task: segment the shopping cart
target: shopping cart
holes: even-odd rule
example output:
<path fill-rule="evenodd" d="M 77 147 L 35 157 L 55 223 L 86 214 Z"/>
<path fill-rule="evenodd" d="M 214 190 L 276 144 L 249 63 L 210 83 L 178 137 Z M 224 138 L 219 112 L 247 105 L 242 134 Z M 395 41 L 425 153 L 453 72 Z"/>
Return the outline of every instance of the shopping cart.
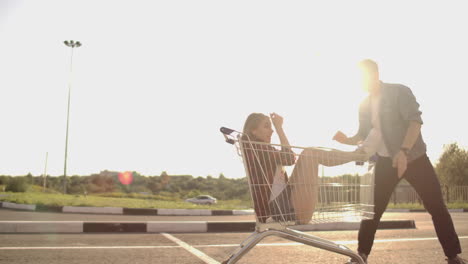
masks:
<path fill-rule="evenodd" d="M 372 173 L 349 174 L 338 176 L 331 176 L 319 175 L 319 168 L 323 170 L 323 166 L 337 166 L 347 163 L 356 169 L 356 164 L 362 165 L 368 158 L 365 154 L 318 147 L 308 148 L 293 146 L 284 146 L 251 141 L 247 135 L 229 128 L 222 127 L 221 130 L 227 142 L 235 146 L 238 154 L 242 157 L 256 217 L 256 231 L 246 238 L 224 263 L 228 264 L 235 263 L 265 237 L 276 236 L 350 257 L 350 263 L 364 264 L 362 258 L 356 253 L 343 245 L 298 231 L 303 229 L 310 225 L 323 224 L 331 226 L 338 223 L 358 221 L 373 218 L 373 178 Z"/>

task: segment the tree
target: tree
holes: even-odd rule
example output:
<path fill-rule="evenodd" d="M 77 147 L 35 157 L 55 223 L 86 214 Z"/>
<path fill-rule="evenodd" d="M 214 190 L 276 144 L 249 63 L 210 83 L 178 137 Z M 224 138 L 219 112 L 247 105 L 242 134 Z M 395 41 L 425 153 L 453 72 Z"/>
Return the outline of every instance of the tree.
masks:
<path fill-rule="evenodd" d="M 115 183 L 114 177 L 118 177 L 116 175 L 110 174 L 106 172 L 105 172 L 98 174 L 94 174 L 90 176 L 88 184 L 90 193 L 97 193 L 114 192 L 117 188 L 116 184 Z"/>
<path fill-rule="evenodd" d="M 148 189 L 154 194 L 156 194 L 160 192 L 161 188 L 160 181 L 159 182 L 159 177 L 155 176 L 151 177 L 149 177 Z"/>
<path fill-rule="evenodd" d="M 86 189 L 86 177 L 81 177 L 75 175 L 69 178 L 67 189 L 70 194 L 84 194 L 84 192 Z"/>
<path fill-rule="evenodd" d="M 456 142 L 445 146 L 444 147 L 444 151 L 439 159 L 438 163 L 436 165 L 435 169 L 440 179 L 443 184 L 451 186 L 462 185 L 468 185 L 468 151 L 459 147 Z"/>
<path fill-rule="evenodd" d="M 33 177 L 34 176 L 30 173 L 29 173 L 25 176 L 26 178 L 27 184 L 34 184 Z"/>
<path fill-rule="evenodd" d="M 167 171 L 163 171 L 160 176 L 161 180 L 161 189 L 163 189 L 168 185 L 170 181 L 170 176 L 165 172 Z"/>
<path fill-rule="evenodd" d="M 27 179 L 26 177 L 13 177 L 8 183 L 6 187 L 6 191 L 15 192 L 26 192 L 28 188 Z"/>
<path fill-rule="evenodd" d="M 11 177 L 10 176 L 6 176 L 2 175 L 0 177 L 0 185 L 6 185 Z"/>

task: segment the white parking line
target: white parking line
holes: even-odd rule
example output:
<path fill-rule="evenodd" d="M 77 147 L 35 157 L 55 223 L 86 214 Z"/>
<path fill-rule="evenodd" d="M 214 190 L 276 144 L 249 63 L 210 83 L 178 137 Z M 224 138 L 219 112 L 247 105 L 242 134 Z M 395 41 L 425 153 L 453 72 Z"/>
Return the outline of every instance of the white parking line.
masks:
<path fill-rule="evenodd" d="M 221 264 L 202 252 L 193 247 L 179 239 L 169 234 L 165 233 L 160 233 L 164 236 L 170 240 L 174 242 L 183 248 L 191 253 L 196 256 L 203 261 L 208 264 Z"/>
<path fill-rule="evenodd" d="M 161 249 L 178 248 L 182 248 L 179 246 L 72 246 L 68 247 L 60 246 L 58 247 L 0 247 L 0 250 L 57 250 L 88 249 Z"/>
<path fill-rule="evenodd" d="M 193 254 L 197 251 L 200 256 L 205 256 L 207 259 L 207 261 L 215 261 L 213 262 L 207 262 L 204 260 L 207 263 L 220 264 L 203 253 L 197 250 L 196 248 L 205 248 L 228 247 L 238 247 L 240 244 L 225 244 L 205 245 L 201 245 L 191 246 L 180 240 L 168 234 L 163 234 L 169 239 L 174 242 L 178 244 L 177 246 L 74 246 L 66 247 L 62 246 L 56 247 L 0 247 L 0 250 L 55 250 L 94 249 L 164 249 L 183 248 L 189 251 Z M 438 237 L 431 237 L 427 238 L 414 238 L 384 239 L 380 239 L 373 241 L 376 243 L 407 242 L 426 241 L 438 240 Z M 257 246 L 265 247 L 278 246 L 299 246 L 305 244 L 293 242 L 287 243 L 265 243 L 257 244 Z M 347 241 L 334 241 L 335 243 L 344 245 L 357 244 L 357 240 L 351 240 Z M 468 239 L 468 236 L 460 236 L 459 239 Z M 188 250 L 189 247 L 192 251 Z M 182 246 L 185 245 L 186 247 Z"/>
<path fill-rule="evenodd" d="M 436 237 L 431 237 L 429 238 L 414 238 L 384 239 L 380 239 L 374 240 L 374 243 L 379 243 L 400 242 L 404 242 L 425 241 L 438 240 L 438 238 Z M 294 246 L 303 245 L 305 244 L 294 242 L 291 242 L 287 243 L 262 243 L 255 245 L 258 246 Z M 219 245 L 200 245 L 194 246 L 198 248 L 211 247 L 229 247 L 238 246 L 240 245 L 226 244 L 223 244 Z M 343 245 L 349 245 L 356 244 L 359 242 L 356 240 L 352 240 L 348 241 L 332 241 L 335 243 Z M 468 236 L 460 236 L 459 239 L 467 239 L 468 237 Z"/>

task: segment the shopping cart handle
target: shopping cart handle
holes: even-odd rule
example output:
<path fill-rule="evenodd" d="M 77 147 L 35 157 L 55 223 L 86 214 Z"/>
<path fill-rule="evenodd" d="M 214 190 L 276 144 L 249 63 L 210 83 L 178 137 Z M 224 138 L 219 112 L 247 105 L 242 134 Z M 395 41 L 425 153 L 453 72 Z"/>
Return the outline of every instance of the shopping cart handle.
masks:
<path fill-rule="evenodd" d="M 224 127 L 221 127 L 220 129 L 221 133 L 226 134 L 224 135 L 229 135 L 235 131 L 235 130 Z"/>
<path fill-rule="evenodd" d="M 233 136 L 229 136 L 234 132 L 235 132 L 235 130 L 224 127 L 221 127 L 220 130 L 224 137 L 227 143 L 231 144 L 235 144 L 235 143 L 234 139 L 230 138 Z"/>

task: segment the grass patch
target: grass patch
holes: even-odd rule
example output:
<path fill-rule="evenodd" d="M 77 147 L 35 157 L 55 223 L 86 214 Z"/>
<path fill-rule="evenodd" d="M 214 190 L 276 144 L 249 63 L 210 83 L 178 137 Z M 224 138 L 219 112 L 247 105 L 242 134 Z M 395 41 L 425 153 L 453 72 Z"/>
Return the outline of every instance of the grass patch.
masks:
<path fill-rule="evenodd" d="M 453 202 L 455 203 L 451 203 L 447 204 L 447 207 L 450 209 L 468 209 L 468 203 L 466 202 Z"/>
<path fill-rule="evenodd" d="M 186 201 L 166 201 L 151 199 L 129 198 L 121 198 L 103 197 L 90 195 L 86 196 L 78 195 L 69 195 L 49 193 L 28 192 L 24 193 L 0 192 L 0 194 L 8 194 L 8 196 L 0 196 L 0 201 L 10 202 L 24 204 L 35 204 L 39 206 L 80 206 L 103 207 L 115 207 L 138 208 L 174 209 L 210 209 L 221 210 L 244 209 L 250 209 L 250 202 L 238 200 L 218 201 L 218 203 L 214 205 L 197 205 L 185 202 Z"/>

